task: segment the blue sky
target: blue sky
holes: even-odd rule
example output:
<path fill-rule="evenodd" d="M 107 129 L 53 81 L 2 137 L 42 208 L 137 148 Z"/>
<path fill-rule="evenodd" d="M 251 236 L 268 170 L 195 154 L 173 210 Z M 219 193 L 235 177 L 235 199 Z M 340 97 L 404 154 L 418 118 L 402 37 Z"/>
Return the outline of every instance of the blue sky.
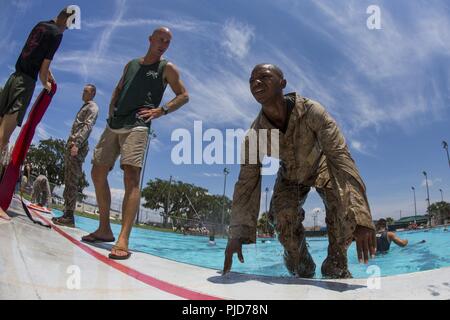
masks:
<path fill-rule="evenodd" d="M 154 122 L 157 139 L 151 142 L 145 178 L 173 178 L 201 185 L 217 195 L 223 192 L 223 165 L 173 165 L 170 159 L 171 150 L 176 143 L 170 140 L 172 130 L 184 127 L 192 132 L 194 120 L 202 120 L 204 128 L 231 129 L 248 128 L 260 108 L 250 95 L 248 81 L 253 65 L 263 62 L 276 63 L 285 71 L 289 91 L 296 91 L 323 104 L 337 120 L 343 131 L 366 185 L 373 216 L 380 217 L 415 214 L 411 186 L 416 186 L 418 213 L 424 213 L 426 193 L 422 171 L 427 171 L 430 182 L 430 197 L 433 202 L 441 199 L 439 189 L 444 190 L 444 199 L 450 200 L 450 172 L 441 142 L 450 140 L 450 63 L 450 5 L 445 1 L 301 1 L 279 0 L 157 1 L 131 0 L 73 2 L 33 0 L 10 1 L 0 0 L 0 83 L 4 84 L 13 69 L 18 55 L 29 32 L 36 22 L 52 18 L 67 4 L 77 4 L 81 9 L 81 30 L 68 30 L 51 66 L 59 85 L 59 90 L 34 139 L 53 137 L 67 139 L 71 124 L 81 104 L 81 93 L 84 83 L 91 82 L 97 85 L 98 93 L 96 100 L 100 107 L 99 119 L 90 139 L 90 152 L 83 168 L 89 176 L 92 152 L 104 128 L 110 97 L 126 63 L 131 59 L 144 55 L 148 47 L 147 37 L 156 26 L 165 25 L 172 29 L 174 37 L 166 57 L 178 66 L 191 98 L 190 103 L 177 112 Z M 366 25 L 368 5 L 379 5 L 381 12 L 381 30 L 369 30 Z M 114 195 L 120 199 L 122 192 L 122 173 L 117 165 L 109 178 Z M 307 213 L 324 206 L 313 190 L 304 208 Z M 240 167 L 233 165 L 228 180 L 226 192 L 231 198 Z M 272 190 L 275 177 L 264 177 L 263 184 Z M 169 88 L 163 101 L 168 101 L 174 96 Z M 312 219 L 309 213 L 305 224 L 311 225 Z M 93 192 L 92 182 L 86 193 Z M 322 212 L 318 221 L 325 220 Z"/>

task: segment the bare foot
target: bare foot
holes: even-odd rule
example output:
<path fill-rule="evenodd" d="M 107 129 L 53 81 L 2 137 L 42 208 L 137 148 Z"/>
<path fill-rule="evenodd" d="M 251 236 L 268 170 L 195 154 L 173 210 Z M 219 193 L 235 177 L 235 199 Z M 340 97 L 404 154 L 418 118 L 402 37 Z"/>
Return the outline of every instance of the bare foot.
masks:
<path fill-rule="evenodd" d="M 11 219 L 5 211 L 4 213 L 4 211 L 1 207 L 0 209 L 0 219 L 7 220 L 5 221 L 10 221 Z"/>

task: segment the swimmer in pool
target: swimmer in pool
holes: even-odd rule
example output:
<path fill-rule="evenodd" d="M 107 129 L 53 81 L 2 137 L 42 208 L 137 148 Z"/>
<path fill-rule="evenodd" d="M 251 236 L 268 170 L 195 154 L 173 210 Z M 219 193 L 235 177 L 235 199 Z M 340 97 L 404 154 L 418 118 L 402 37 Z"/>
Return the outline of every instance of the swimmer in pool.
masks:
<path fill-rule="evenodd" d="M 408 239 L 401 239 L 393 232 L 387 230 L 387 223 L 385 219 L 379 219 L 376 225 L 377 231 L 376 237 L 377 241 L 377 254 L 383 253 L 387 253 L 390 249 L 390 245 L 392 241 L 397 245 L 401 247 L 405 247 L 408 243 Z"/>
<path fill-rule="evenodd" d="M 212 246 L 216 245 L 215 238 L 215 229 L 213 228 L 210 232 L 209 238 L 209 242 L 208 245 Z"/>

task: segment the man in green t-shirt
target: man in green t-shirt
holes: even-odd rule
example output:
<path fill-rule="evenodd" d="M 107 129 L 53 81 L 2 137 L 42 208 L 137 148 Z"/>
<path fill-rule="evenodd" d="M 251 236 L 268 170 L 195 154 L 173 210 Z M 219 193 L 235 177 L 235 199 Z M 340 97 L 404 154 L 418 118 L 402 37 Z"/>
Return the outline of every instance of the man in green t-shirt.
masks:
<path fill-rule="evenodd" d="M 130 256 L 128 249 L 128 241 L 138 208 L 141 195 L 139 183 L 143 161 L 146 150 L 151 121 L 174 111 L 187 103 L 189 99 L 188 94 L 175 65 L 161 57 L 169 47 L 172 37 L 172 33 L 168 28 L 160 27 L 153 32 L 149 39 L 150 47 L 145 57 L 132 60 L 126 66 L 123 74 L 112 96 L 107 124 L 98 144 L 95 149 L 93 159 L 92 178 L 95 188 L 97 201 L 99 206 L 100 220 L 99 229 L 81 239 L 87 242 L 110 242 L 115 241 L 109 222 L 111 195 L 107 179 L 108 173 L 113 167 L 117 158 L 121 156 L 120 165 L 124 172 L 125 192 L 122 207 L 122 228 L 118 239 L 109 256 L 112 259 L 124 260 Z M 159 106 L 168 83 L 176 97 L 165 105 Z"/>

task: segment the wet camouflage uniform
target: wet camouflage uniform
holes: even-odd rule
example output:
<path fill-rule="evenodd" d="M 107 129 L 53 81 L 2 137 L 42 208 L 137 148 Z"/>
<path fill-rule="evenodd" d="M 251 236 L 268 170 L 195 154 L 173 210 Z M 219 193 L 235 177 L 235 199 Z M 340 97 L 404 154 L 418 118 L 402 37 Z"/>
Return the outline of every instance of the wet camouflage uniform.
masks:
<path fill-rule="evenodd" d="M 319 103 L 292 93 L 285 96 L 290 101 L 293 107 L 285 133 L 279 132 L 279 150 L 280 166 L 271 203 L 269 218 L 275 226 L 285 250 L 284 257 L 286 266 L 292 274 L 302 277 L 312 277 L 315 272 L 315 265 L 307 249 L 303 224 L 304 214 L 302 207 L 311 188 L 315 188 L 323 200 L 326 210 L 326 220 L 329 240 L 328 255 L 321 268 L 323 276 L 333 278 L 343 278 L 352 277 L 347 267 L 347 250 L 357 225 L 374 229 L 367 198 L 365 186 L 350 154 L 343 135 L 334 120 Z M 239 178 L 234 191 L 230 229 L 230 238 L 239 238 L 246 244 L 256 242 L 256 227 L 260 207 L 261 185 L 261 164 L 250 164 L 246 161 L 242 163 Z M 276 129 L 261 111 L 252 126 L 253 129 Z"/>
<path fill-rule="evenodd" d="M 88 143 L 88 139 L 97 119 L 98 113 L 98 107 L 96 103 L 92 101 L 84 104 L 79 111 L 73 124 L 70 136 L 67 142 L 65 158 L 65 187 L 63 195 L 65 202 L 65 216 L 72 217 L 76 206 L 78 191 L 78 187 L 79 181 L 82 176 L 82 167 L 89 150 Z M 78 147 L 78 155 L 74 157 L 69 153 L 73 144 Z"/>
<path fill-rule="evenodd" d="M 33 184 L 33 189 L 31 201 L 33 203 L 35 203 L 45 207 L 47 207 L 51 205 L 51 191 L 50 187 L 49 182 L 46 176 L 42 175 L 39 175 L 36 179 Z"/>

